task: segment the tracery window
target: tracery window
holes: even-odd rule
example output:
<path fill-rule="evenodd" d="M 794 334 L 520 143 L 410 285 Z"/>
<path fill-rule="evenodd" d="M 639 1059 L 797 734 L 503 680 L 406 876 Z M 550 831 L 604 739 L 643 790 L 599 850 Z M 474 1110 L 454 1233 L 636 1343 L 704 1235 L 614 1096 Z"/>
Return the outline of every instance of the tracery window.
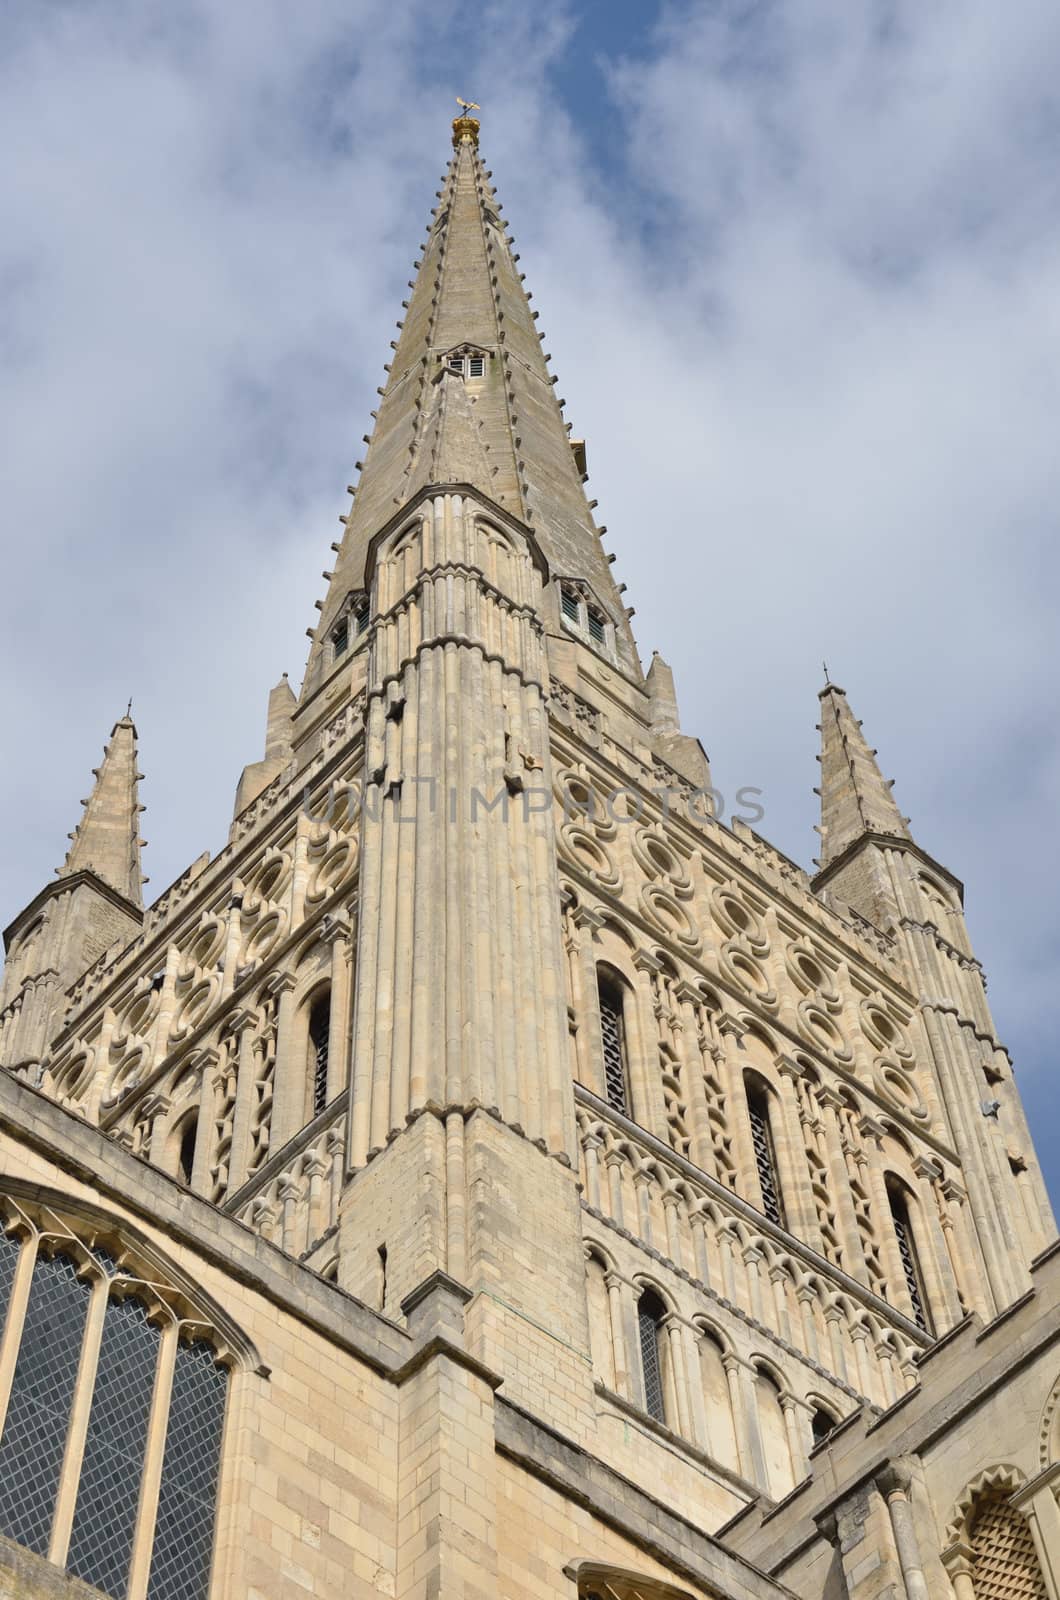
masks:
<path fill-rule="evenodd" d="M 779 1172 L 772 1129 L 769 1091 L 754 1079 L 747 1081 L 747 1102 L 753 1151 L 762 1199 L 762 1208 L 765 1215 L 778 1226 L 785 1226 L 785 1221 Z"/>
<path fill-rule="evenodd" d="M 630 1114 L 630 1104 L 624 1010 L 624 984 L 608 970 L 600 968 L 597 973 L 599 1007 L 603 1053 L 603 1067 L 605 1098 L 614 1109 L 625 1115 Z"/>
<path fill-rule="evenodd" d="M 932 1333 L 921 1265 L 907 1199 L 904 1189 L 894 1182 L 889 1182 L 887 1187 L 891 1214 L 906 1286 L 910 1299 L 914 1322 L 925 1332 Z"/>
<path fill-rule="evenodd" d="M 214 1342 L 215 1336 L 180 1291 L 160 1284 L 158 1266 L 140 1261 L 117 1236 L 102 1243 L 98 1228 L 75 1232 L 52 1211 L 0 1195 L 0 1532 L 106 1594 L 125 1600 L 207 1600 L 228 1373 Z"/>

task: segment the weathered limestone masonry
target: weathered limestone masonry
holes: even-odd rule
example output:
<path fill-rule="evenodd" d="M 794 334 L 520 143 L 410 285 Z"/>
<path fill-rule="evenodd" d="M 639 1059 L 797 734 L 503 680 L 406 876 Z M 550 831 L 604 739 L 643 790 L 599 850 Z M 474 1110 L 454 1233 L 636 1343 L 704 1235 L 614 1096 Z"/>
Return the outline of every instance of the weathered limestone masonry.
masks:
<path fill-rule="evenodd" d="M 962 885 L 917 844 L 838 685 L 821 691 L 821 862 L 813 879 L 744 824 L 713 817 L 704 749 L 681 728 L 672 673 L 657 654 L 645 673 L 586 489 L 585 445 L 571 436 L 472 118 L 463 115 L 423 249 L 297 695 L 285 677 L 269 693 L 264 756 L 241 773 L 229 841 L 143 910 L 135 727 L 117 722 L 64 868 L 8 928 L 0 1015 L 0 1596 L 155 1600 L 492 1599 L 707 1600 L 1060 1600 L 1060 1256 L 1041 1174 L 963 919 Z"/>

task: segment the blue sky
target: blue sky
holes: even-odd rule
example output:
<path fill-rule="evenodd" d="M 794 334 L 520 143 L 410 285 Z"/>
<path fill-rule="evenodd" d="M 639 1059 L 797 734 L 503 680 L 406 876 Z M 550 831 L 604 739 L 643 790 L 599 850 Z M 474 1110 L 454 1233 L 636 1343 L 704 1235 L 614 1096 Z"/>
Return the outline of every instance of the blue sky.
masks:
<path fill-rule="evenodd" d="M 1060 397 L 1060 164 L 1056 163 L 1060 12 L 1034 0 L 1003 10 L 982 0 L 557 4 L 253 0 L 11 0 L 0 19 L 0 199 L 0 373 L 6 581 L 0 600 L 0 651 L 9 688 L 0 823 L 13 848 L 0 887 L 5 922 L 52 875 L 107 730 L 133 694 L 143 757 L 147 870 L 157 893 L 204 848 L 223 844 L 240 767 L 260 755 L 266 692 L 283 669 L 300 678 L 315 599 L 447 147 L 455 93 L 483 102 L 483 148 L 512 224 L 576 432 L 587 435 L 592 480 L 645 658 L 658 646 L 675 666 L 685 728 L 703 737 L 721 791 L 762 787 L 768 838 L 807 865 L 815 851 L 816 711 L 822 657 L 849 692 L 921 843 L 966 881 L 969 923 L 1055 1191 L 1060 1187 L 1054 1066 L 1060 919 L 1057 908 L 1058 672 L 1055 421 Z"/>

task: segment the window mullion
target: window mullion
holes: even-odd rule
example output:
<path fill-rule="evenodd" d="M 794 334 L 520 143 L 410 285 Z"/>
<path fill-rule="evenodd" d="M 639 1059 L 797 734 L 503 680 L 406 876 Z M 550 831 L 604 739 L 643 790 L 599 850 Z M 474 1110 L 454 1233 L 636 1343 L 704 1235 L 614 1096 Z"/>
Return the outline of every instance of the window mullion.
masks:
<path fill-rule="evenodd" d="M 145 1447 L 144 1465 L 130 1565 L 126 1600 L 145 1600 L 149 1578 L 175 1362 L 179 1335 L 178 1324 L 168 1316 L 162 1330 Z"/>
<path fill-rule="evenodd" d="M 23 1239 L 14 1275 L 0 1349 L 0 1435 L 2 1435 L 15 1371 L 36 1259 L 38 1235 L 34 1232 Z"/>
<path fill-rule="evenodd" d="M 109 1290 L 109 1280 L 101 1275 L 94 1284 L 87 1315 L 71 1410 L 48 1551 L 48 1560 L 60 1566 L 65 1565 L 73 1522 Z"/>

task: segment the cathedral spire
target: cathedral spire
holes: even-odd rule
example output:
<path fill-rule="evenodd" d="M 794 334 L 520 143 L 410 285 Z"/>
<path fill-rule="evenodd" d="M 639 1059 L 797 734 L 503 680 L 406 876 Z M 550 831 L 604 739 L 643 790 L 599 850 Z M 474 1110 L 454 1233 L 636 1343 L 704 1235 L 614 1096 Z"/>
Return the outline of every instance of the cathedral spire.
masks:
<path fill-rule="evenodd" d="M 87 869 L 139 909 L 143 907 L 140 849 L 144 843 L 139 834 L 139 815 L 143 809 L 138 800 L 137 738 L 135 726 L 128 712 L 114 726 L 100 766 L 94 772 L 95 781 L 80 823 L 71 837 L 71 847 L 58 875 L 61 879 Z"/>
<path fill-rule="evenodd" d="M 877 752 L 869 746 L 863 734 L 861 722 L 854 717 L 843 689 L 829 680 L 820 692 L 821 780 L 818 792 L 821 800 L 821 845 L 820 868 L 826 869 L 855 841 L 873 833 L 911 840 L 907 818 L 902 816 L 892 794 L 893 780 L 884 780 L 876 760 Z"/>
<path fill-rule="evenodd" d="M 315 692 L 325 662 L 327 639 L 351 593 L 364 586 L 369 542 L 426 487 L 463 483 L 531 530 L 553 577 L 573 577 L 588 583 L 614 622 L 617 654 L 639 672 L 628 619 L 586 497 L 584 455 L 574 451 L 513 245 L 478 150 L 478 120 L 464 113 L 453 122 L 453 152 L 416 270 L 387 378 L 355 492 L 311 651 L 303 699 Z"/>

